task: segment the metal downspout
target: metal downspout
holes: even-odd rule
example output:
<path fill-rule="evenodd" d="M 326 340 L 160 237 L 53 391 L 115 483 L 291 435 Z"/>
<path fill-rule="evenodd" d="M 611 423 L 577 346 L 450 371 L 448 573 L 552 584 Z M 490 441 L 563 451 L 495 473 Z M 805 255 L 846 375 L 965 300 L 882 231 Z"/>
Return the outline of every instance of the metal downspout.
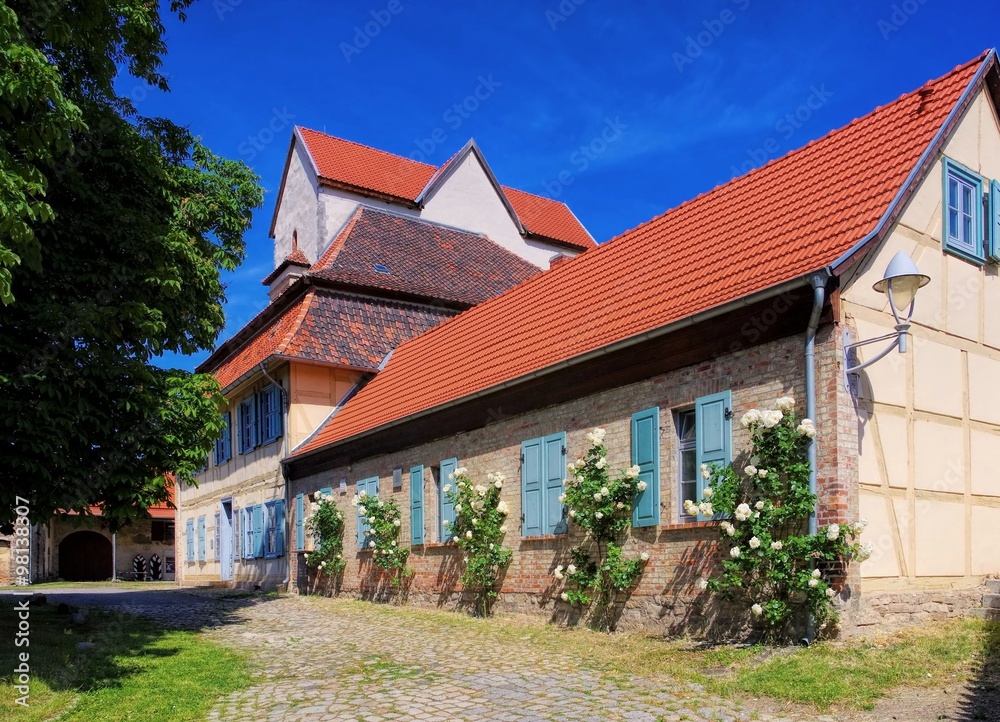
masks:
<path fill-rule="evenodd" d="M 285 511 L 284 518 L 284 528 L 283 532 L 285 541 L 285 564 L 286 574 L 281 584 L 286 587 L 290 582 L 291 566 L 290 562 L 291 556 L 289 540 L 291 530 L 290 526 L 291 510 L 288 484 L 285 474 L 284 466 L 279 459 L 279 471 L 282 480 L 284 507 Z M 286 390 L 272 377 L 268 373 L 264 362 L 260 362 L 259 367 L 263 375 L 267 379 L 279 389 L 282 398 L 283 434 L 282 446 L 283 450 L 281 455 L 283 459 L 288 453 L 288 441 L 289 437 L 288 418 L 290 404 Z"/>

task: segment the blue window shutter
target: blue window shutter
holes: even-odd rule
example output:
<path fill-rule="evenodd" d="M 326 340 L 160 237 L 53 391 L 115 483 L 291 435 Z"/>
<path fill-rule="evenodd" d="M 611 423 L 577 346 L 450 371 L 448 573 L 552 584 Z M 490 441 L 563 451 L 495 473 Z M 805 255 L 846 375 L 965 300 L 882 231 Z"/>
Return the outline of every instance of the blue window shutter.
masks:
<path fill-rule="evenodd" d="M 320 488 L 319 493 L 323 495 L 332 495 L 332 491 L 333 491 L 332 487 L 325 487 L 321 489 Z"/>
<path fill-rule="evenodd" d="M 564 506 L 560 503 L 559 498 L 563 492 L 563 481 L 566 475 L 566 436 L 565 431 L 543 438 L 544 454 L 543 469 L 544 491 L 543 509 L 544 513 L 544 534 L 566 533 L 567 525 L 564 515 Z"/>
<path fill-rule="evenodd" d="M 237 408 L 237 423 L 236 428 L 237 450 L 239 454 L 245 453 L 244 436 L 245 413 L 243 404 L 241 403 Z"/>
<path fill-rule="evenodd" d="M 439 502 L 439 539 L 443 542 L 450 540 L 453 534 L 450 530 L 451 526 L 445 526 L 444 521 L 448 521 L 449 525 L 453 525 L 455 518 L 454 502 L 442 491 L 446 485 L 454 485 L 454 480 L 448 477 L 455 472 L 458 465 L 457 457 L 453 457 L 440 462 Z"/>
<path fill-rule="evenodd" d="M 206 521 L 204 516 L 200 516 L 197 521 L 198 561 L 202 562 L 206 561 Z"/>
<path fill-rule="evenodd" d="M 646 483 L 646 489 L 636 495 L 633 507 L 632 526 L 637 527 L 655 526 L 659 523 L 660 509 L 659 446 L 659 409 L 655 407 L 632 414 L 631 423 L 631 463 L 640 467 L 638 480 Z"/>
<path fill-rule="evenodd" d="M 264 556 L 263 514 L 263 505 L 259 504 L 253 506 L 253 558 L 260 558 Z"/>
<path fill-rule="evenodd" d="M 253 507 L 249 506 L 242 509 L 243 517 L 243 559 L 252 559 L 254 555 L 253 552 Z"/>
<path fill-rule="evenodd" d="M 296 495 L 295 505 L 296 533 L 295 547 L 296 551 L 302 551 L 305 547 L 304 500 L 304 495 L 300 493 Z"/>
<path fill-rule="evenodd" d="M 990 200 L 989 204 L 990 212 L 990 221 L 988 254 L 991 261 L 1000 262 L 1000 183 L 994 180 L 990 181 Z"/>
<path fill-rule="evenodd" d="M 425 543 L 424 530 L 424 478 L 422 465 L 410 468 L 410 502 L 411 524 L 411 545 L 421 545 Z"/>
<path fill-rule="evenodd" d="M 731 418 L 731 391 L 726 391 L 696 399 L 696 462 L 700 468 L 701 464 L 728 466 L 731 462 L 732 425 Z M 704 480 L 699 471 L 698 476 L 697 497 L 701 501 L 704 484 Z"/>
<path fill-rule="evenodd" d="M 542 535 L 543 531 L 543 459 L 542 438 L 523 442 L 521 447 L 522 517 L 522 536 L 526 537 Z"/>
<path fill-rule="evenodd" d="M 274 502 L 275 507 L 276 529 L 276 546 L 275 555 L 279 557 L 283 556 L 285 552 L 285 503 L 282 498 Z"/>
<path fill-rule="evenodd" d="M 378 488 L 379 477 L 376 476 L 361 480 L 357 482 L 357 488 L 358 492 L 365 491 L 368 497 L 378 497 L 379 493 Z M 357 540 L 359 549 L 364 548 L 367 543 L 367 535 L 370 529 L 370 525 L 366 521 L 362 521 L 360 512 L 359 510 L 357 518 Z"/>
<path fill-rule="evenodd" d="M 195 558 L 194 549 L 194 520 L 189 519 L 186 523 L 186 561 L 190 562 L 194 562 Z"/>

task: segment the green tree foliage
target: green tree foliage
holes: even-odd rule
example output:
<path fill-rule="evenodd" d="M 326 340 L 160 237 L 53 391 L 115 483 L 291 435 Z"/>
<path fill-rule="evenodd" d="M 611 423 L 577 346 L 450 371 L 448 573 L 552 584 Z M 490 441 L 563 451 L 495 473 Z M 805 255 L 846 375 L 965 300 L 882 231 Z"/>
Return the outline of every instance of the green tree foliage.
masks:
<path fill-rule="evenodd" d="M 190 353 L 212 347 L 224 323 L 221 271 L 235 269 L 244 259 L 243 235 L 263 197 L 256 175 L 242 163 L 216 157 L 185 129 L 163 119 L 144 117 L 114 86 L 126 75 L 164 91 L 168 85 L 159 67 L 165 49 L 159 5 L 141 0 L 0 2 L 0 440 L 4 453 L 0 502 L 11 508 L 16 494 L 28 499 L 33 519 L 42 520 L 58 509 L 83 511 L 98 504 L 116 526 L 142 513 L 143 508 L 166 497 L 165 475 L 172 471 L 184 482 L 203 464 L 220 429 L 218 385 L 211 377 L 155 367 L 149 362 L 165 352 Z M 190 0 L 170 4 L 181 17 Z"/>

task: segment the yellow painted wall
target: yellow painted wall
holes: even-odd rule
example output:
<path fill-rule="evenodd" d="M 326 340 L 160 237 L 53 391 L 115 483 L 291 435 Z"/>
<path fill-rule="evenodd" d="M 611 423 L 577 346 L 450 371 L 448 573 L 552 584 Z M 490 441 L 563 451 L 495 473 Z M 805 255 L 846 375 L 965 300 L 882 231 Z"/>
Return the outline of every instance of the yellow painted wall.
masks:
<path fill-rule="evenodd" d="M 863 372 L 858 383 L 861 515 L 871 522 L 863 537 L 877 546 L 872 558 L 861 566 L 865 589 L 972 585 L 981 575 L 1000 572 L 1000 281 L 996 264 L 977 265 L 943 251 L 943 160 L 939 157 L 882 247 L 842 279 L 842 314 L 856 341 L 893 332 L 894 321 L 884 296 L 871 289 L 896 251 L 905 250 L 933 281 L 918 293 L 909 354 L 893 353 Z M 988 95 L 979 95 L 945 146 L 944 155 L 990 179 L 1000 179 L 1000 123 Z M 864 362 L 883 347 L 877 343 L 858 354 Z"/>

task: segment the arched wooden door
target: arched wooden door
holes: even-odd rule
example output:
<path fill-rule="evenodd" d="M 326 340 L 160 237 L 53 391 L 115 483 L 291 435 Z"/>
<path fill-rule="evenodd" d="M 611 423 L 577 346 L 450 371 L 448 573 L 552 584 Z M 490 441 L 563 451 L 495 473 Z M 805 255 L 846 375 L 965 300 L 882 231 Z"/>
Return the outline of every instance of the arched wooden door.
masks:
<path fill-rule="evenodd" d="M 59 577 L 69 581 L 102 581 L 112 578 L 112 545 L 110 540 L 95 531 L 77 531 L 64 538 L 59 545 Z"/>

